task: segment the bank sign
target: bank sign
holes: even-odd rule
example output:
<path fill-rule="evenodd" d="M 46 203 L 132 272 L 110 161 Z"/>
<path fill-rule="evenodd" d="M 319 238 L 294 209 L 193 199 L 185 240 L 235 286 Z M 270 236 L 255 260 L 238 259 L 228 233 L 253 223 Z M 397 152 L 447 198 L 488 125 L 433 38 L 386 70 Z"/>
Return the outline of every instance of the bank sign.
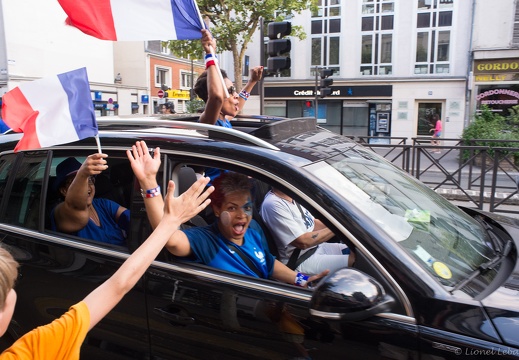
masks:
<path fill-rule="evenodd" d="M 332 93 L 325 98 L 338 98 L 361 97 L 372 97 L 377 96 L 392 97 L 392 85 L 380 85 L 378 86 L 331 86 Z M 313 98 L 316 96 L 315 91 L 315 87 L 302 86 L 298 87 L 265 86 L 264 90 L 265 98 Z M 319 90 L 317 90 L 317 96 L 321 96 Z"/>

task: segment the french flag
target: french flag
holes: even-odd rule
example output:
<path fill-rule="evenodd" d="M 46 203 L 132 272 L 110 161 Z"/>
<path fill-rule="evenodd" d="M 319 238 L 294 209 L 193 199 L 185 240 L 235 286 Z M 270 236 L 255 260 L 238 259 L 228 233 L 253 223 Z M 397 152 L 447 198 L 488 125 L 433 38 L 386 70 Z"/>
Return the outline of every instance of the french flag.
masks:
<path fill-rule="evenodd" d="M 198 8 L 194 0 L 57 0 L 67 15 L 66 24 L 73 26 L 87 34 L 103 40 L 122 41 L 167 40 L 188 40 L 201 38 L 201 30 L 205 27 Z"/>
<path fill-rule="evenodd" d="M 98 131 L 86 68 L 82 68 L 62 74 L 25 83 L 4 94 L 2 106 L 2 119 L 14 132 L 23 132 L 23 136 L 16 146 L 15 151 L 41 148 L 71 142 L 98 135 Z"/>

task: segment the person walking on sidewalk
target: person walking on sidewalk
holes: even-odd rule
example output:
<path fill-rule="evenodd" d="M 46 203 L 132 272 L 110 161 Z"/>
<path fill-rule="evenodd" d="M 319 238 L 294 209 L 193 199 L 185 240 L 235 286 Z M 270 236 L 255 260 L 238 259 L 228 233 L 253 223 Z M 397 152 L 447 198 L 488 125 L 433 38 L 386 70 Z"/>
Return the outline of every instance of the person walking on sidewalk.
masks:
<path fill-rule="evenodd" d="M 433 114 L 433 121 L 435 122 L 435 126 L 429 130 L 431 131 L 429 132 L 433 132 L 431 143 L 434 146 L 438 146 L 440 143 L 439 139 L 441 135 L 442 129 L 442 123 L 440 118 L 437 114 Z M 434 150 L 433 148 L 432 152 L 435 153 L 441 153 L 441 150 L 438 149 Z"/>

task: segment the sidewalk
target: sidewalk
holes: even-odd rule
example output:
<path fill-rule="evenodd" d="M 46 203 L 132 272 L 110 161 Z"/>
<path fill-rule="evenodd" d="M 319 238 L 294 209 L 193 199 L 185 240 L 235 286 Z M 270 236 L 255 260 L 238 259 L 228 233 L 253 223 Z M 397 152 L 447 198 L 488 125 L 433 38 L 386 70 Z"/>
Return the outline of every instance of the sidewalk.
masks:
<path fill-rule="evenodd" d="M 428 150 L 426 155 L 425 150 L 421 152 L 419 180 L 432 188 L 440 187 L 435 191 L 454 203 L 455 201 L 463 204 L 468 207 L 476 207 L 478 206 L 469 200 L 466 194 L 478 201 L 480 196 L 479 183 L 472 185 L 470 191 L 468 186 L 469 180 L 469 166 L 464 166 L 461 170 L 461 179 L 460 183 L 464 191 L 458 188 L 447 176 L 451 176 L 457 181 L 460 174 L 459 149 L 447 146 L 443 148 L 440 145 L 441 153 L 433 153 Z M 506 203 L 497 205 L 501 209 L 505 209 L 519 213 L 519 194 L 513 194 L 519 188 L 519 173 L 511 172 L 498 171 L 497 176 L 497 182 L 503 189 L 495 192 L 495 204 L 506 199 Z M 484 206 L 488 212 L 491 195 L 491 191 L 483 191 L 483 198 Z M 485 176 L 485 188 L 490 188 L 492 183 L 492 171 Z M 481 167 L 473 167 L 472 179 L 481 175 Z M 387 153 L 389 148 L 373 148 L 378 154 L 383 156 Z M 394 165 L 401 167 L 401 158 L 393 161 Z M 436 164 L 431 161 L 429 156 L 435 159 L 438 163 Z"/>

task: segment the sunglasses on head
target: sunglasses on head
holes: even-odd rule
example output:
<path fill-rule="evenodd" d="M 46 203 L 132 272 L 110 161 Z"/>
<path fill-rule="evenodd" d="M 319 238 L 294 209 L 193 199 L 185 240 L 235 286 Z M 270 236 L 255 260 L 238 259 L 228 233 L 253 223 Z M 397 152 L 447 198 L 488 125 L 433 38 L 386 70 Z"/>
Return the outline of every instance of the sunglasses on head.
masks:
<path fill-rule="evenodd" d="M 233 95 L 236 91 L 236 89 L 234 85 L 232 85 L 227 89 L 229 94 L 229 95 Z"/>

